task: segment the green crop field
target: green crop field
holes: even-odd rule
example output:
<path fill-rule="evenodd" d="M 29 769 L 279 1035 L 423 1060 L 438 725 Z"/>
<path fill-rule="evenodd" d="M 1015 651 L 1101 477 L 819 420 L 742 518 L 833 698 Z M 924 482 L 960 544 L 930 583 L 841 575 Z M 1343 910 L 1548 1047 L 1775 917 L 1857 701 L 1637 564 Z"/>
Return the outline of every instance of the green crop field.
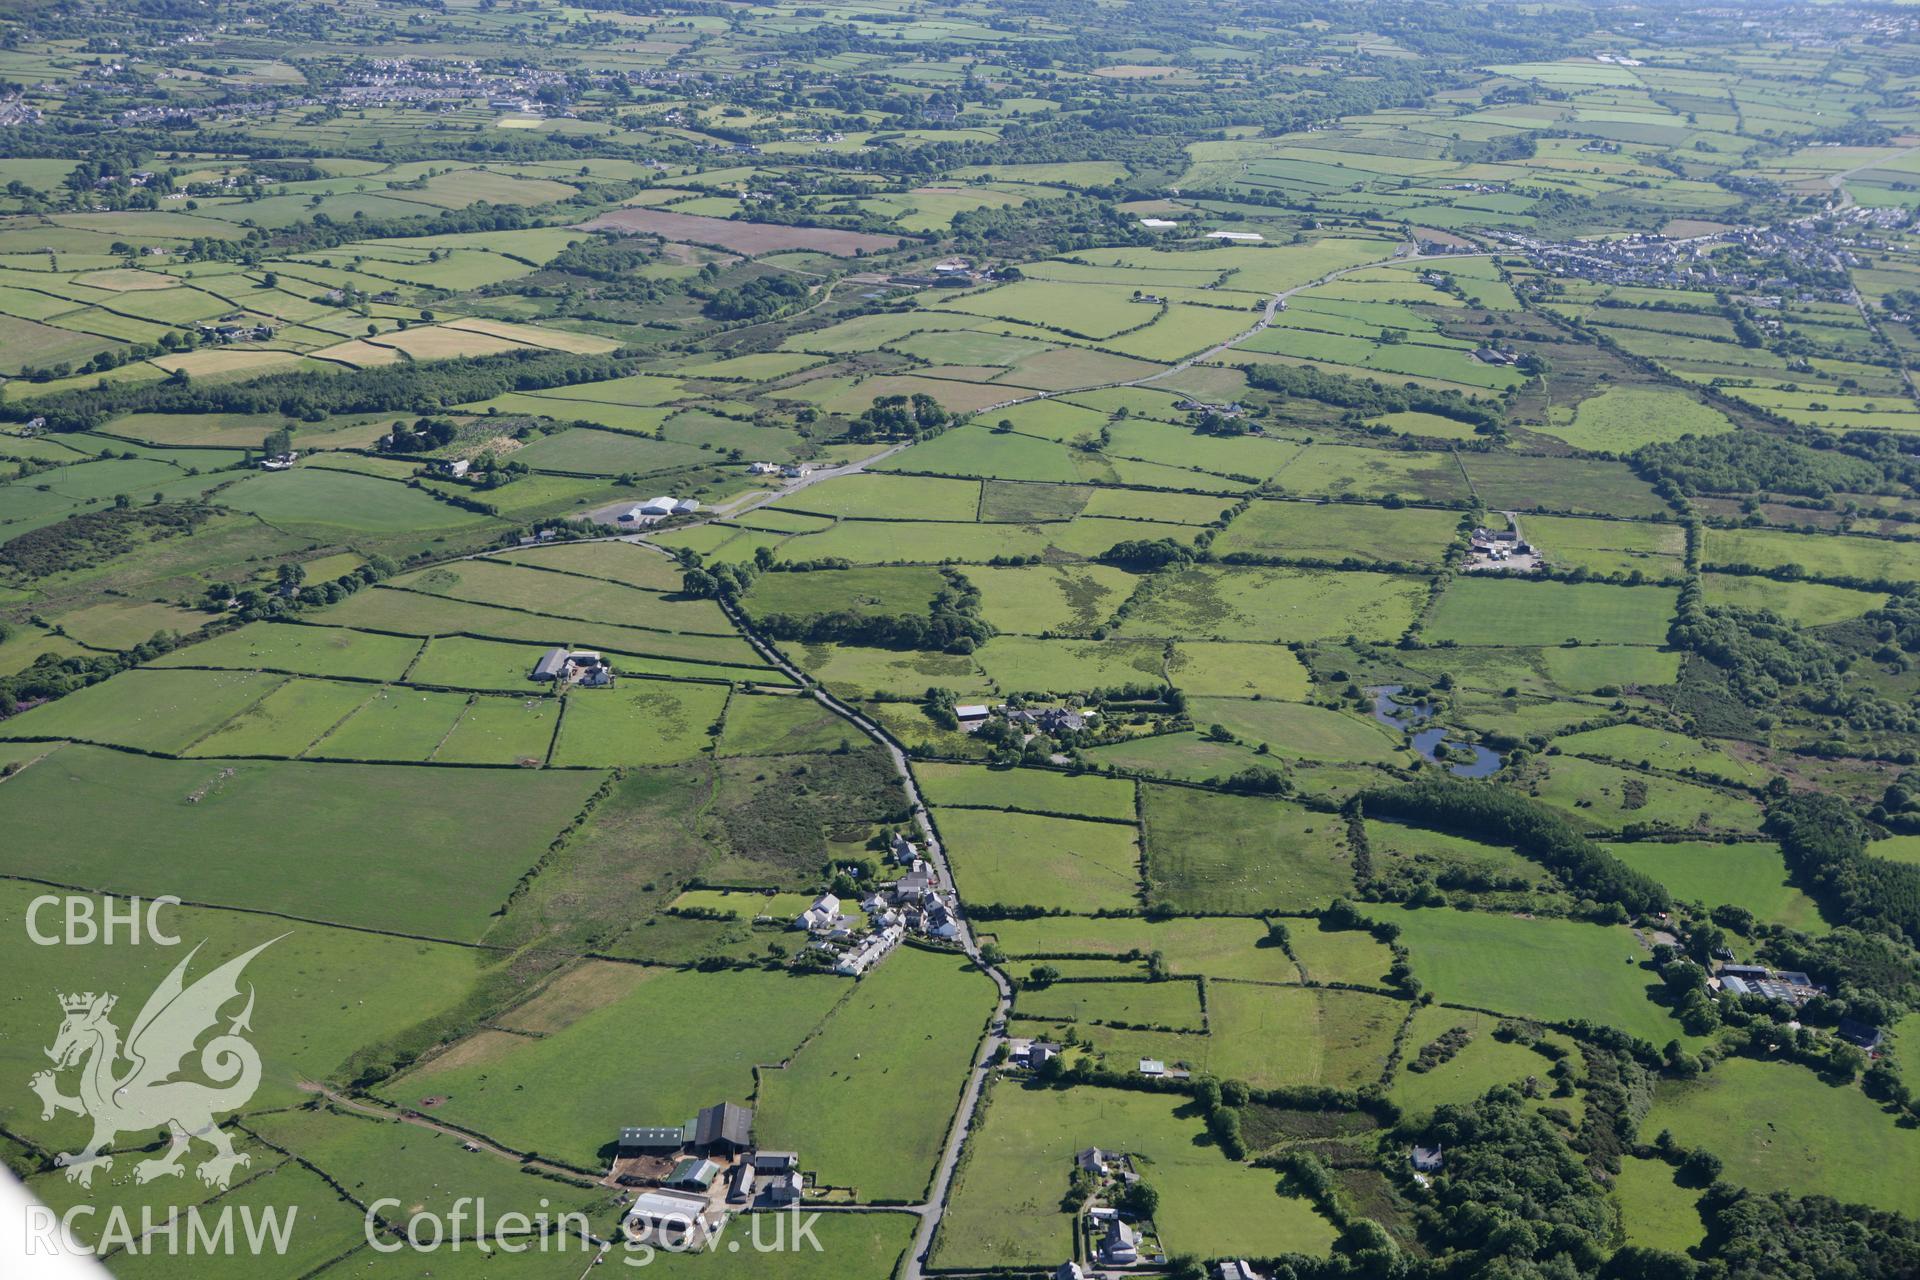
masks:
<path fill-rule="evenodd" d="M 1400 925 L 1400 943 L 1411 951 L 1414 973 L 1439 1000 L 1516 1016 L 1560 1020 L 1579 1018 L 1615 1027 L 1660 1045 L 1681 1034 L 1678 1023 L 1648 996 L 1658 988 L 1645 953 L 1626 929 L 1563 920 L 1529 919 L 1478 912 L 1441 909 L 1415 910 L 1371 903 L 1363 909 L 1367 918 Z M 1581 982 L 1545 981 L 1542 975 L 1579 972 Z"/>
<path fill-rule="evenodd" d="M 1644 1123 L 1652 1133 L 1666 1128 L 1685 1146 L 1707 1146 L 1725 1161 L 1725 1181 L 1762 1190 L 1789 1190 L 1799 1194 L 1824 1194 L 1846 1202 L 1911 1213 L 1920 1208 L 1920 1134 L 1897 1126 L 1854 1087 L 1833 1087 L 1799 1066 L 1731 1058 L 1698 1082 L 1664 1085 Z M 1766 1100 L 1783 1096 L 1794 1099 L 1791 1107 L 1772 1107 Z"/>
<path fill-rule="evenodd" d="M 1423 580 L 1399 576 L 1317 570 L 1250 568 L 1197 568 L 1156 578 L 1143 588 L 1119 630 L 1122 635 L 1238 640 L 1315 640 L 1350 634 L 1382 642 L 1396 639 L 1414 619 L 1427 588 Z"/>
<path fill-rule="evenodd" d="M 1662 588 L 1518 581 L 1472 576 L 1456 579 L 1445 592 L 1426 632 L 1430 640 L 1465 645 L 1546 645 L 1566 642 L 1659 645 L 1664 639 L 1675 605 L 1676 593 Z"/>
<path fill-rule="evenodd" d="M 974 809 L 946 809 L 934 814 L 953 864 L 957 888 L 969 901 L 1086 911 L 1102 908 L 1126 909 L 1138 905 L 1140 886 L 1138 839 L 1130 824 L 1089 822 L 1024 813 Z"/>
<path fill-rule="evenodd" d="M 326 627 L 307 627 L 268 622 L 248 625 L 162 656 L 155 666 L 188 666 L 279 671 L 303 675 L 398 680 L 421 649 L 417 641 L 408 638 Z"/>
<path fill-rule="evenodd" d="M 1135 817 L 1135 789 L 1133 783 L 1090 775 L 1068 775 L 1048 771 L 1020 769 L 990 769 L 935 763 L 917 765 L 914 775 L 931 804 L 941 807 L 968 807 L 1025 810 L 1032 813 L 1085 816 L 1131 822 Z"/>
<path fill-rule="evenodd" d="M 159 894 L 189 876 L 203 901 L 349 924 L 472 941 L 485 931 L 488 917 L 558 831 L 572 820 L 599 782 L 598 774 L 472 771 L 237 761 L 145 759 L 78 745 L 62 749 L 13 777 L 0 792 L 0 815 L 16 835 L 3 859 L 7 874 L 57 878 L 112 892 Z M 131 865 L 115 855 L 132 833 L 123 809 L 92 802 L 105 788 L 146 805 L 138 833 L 147 854 Z M 409 802 L 428 792 L 490 806 L 485 824 Z M 396 846 L 412 851 L 404 860 L 390 856 Z M 375 810 L 382 815 L 377 826 L 365 820 Z"/>
<path fill-rule="evenodd" d="M 1185 788 L 1151 786 L 1142 788 L 1143 829 L 1149 897 L 1189 912 L 1311 909 L 1351 890 L 1351 872 L 1339 822 L 1281 801 L 1221 797 L 1210 805 Z"/>

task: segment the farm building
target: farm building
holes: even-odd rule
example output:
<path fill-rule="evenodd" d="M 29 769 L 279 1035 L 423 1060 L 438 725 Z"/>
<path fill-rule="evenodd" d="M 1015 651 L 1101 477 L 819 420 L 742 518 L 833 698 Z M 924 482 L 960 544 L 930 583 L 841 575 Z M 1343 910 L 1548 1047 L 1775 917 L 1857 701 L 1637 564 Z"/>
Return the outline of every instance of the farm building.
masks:
<path fill-rule="evenodd" d="M 1076 1261 L 1068 1261 L 1061 1264 L 1054 1274 L 1054 1280 L 1085 1280 L 1085 1273 Z"/>
<path fill-rule="evenodd" d="M 1433 1147 L 1414 1146 L 1410 1152 L 1409 1163 L 1417 1172 L 1432 1173 L 1440 1171 L 1444 1164 L 1443 1148 Z"/>
<path fill-rule="evenodd" d="M 674 1126 L 628 1127 L 621 1130 L 618 1142 L 618 1150 L 623 1154 L 663 1153 L 677 1151 L 686 1143 L 689 1125 Z"/>
<path fill-rule="evenodd" d="M 567 675 L 569 652 L 564 648 L 554 648 L 546 653 L 536 664 L 530 677 L 537 681 L 556 681 L 565 679 Z"/>
<path fill-rule="evenodd" d="M 1107 1220 L 1106 1233 L 1099 1246 L 1100 1260 L 1109 1265 L 1131 1265 L 1139 1261 L 1140 1232 L 1116 1216 Z"/>
<path fill-rule="evenodd" d="M 666 1185 L 678 1188 L 708 1190 L 720 1172 L 720 1166 L 710 1159 L 699 1157 L 688 1157 L 679 1161 L 666 1181 Z"/>
<path fill-rule="evenodd" d="M 1264 237 L 1261 233 L 1217 230 L 1206 233 L 1206 238 L 1234 242 L 1255 243 L 1264 241 Z"/>
<path fill-rule="evenodd" d="M 802 1197 L 804 1188 L 803 1176 L 797 1171 L 790 1171 L 774 1178 L 767 1186 L 767 1193 L 769 1200 L 776 1204 L 797 1204 Z"/>
<path fill-rule="evenodd" d="M 990 713 L 989 707 L 979 704 L 961 704 L 954 707 L 954 714 L 963 726 L 970 725 L 976 725 L 986 720 Z"/>
<path fill-rule="evenodd" d="M 797 1168 L 799 1159 L 797 1152 L 760 1150 L 753 1153 L 752 1166 L 756 1173 L 772 1174 L 791 1171 Z"/>
<path fill-rule="evenodd" d="M 723 1102 L 701 1109 L 696 1119 L 693 1145 L 697 1152 L 712 1154 L 736 1154 L 750 1147 L 750 1132 L 754 1112 L 731 1102 Z"/>
<path fill-rule="evenodd" d="M 443 474 L 452 478 L 461 478 L 466 476 L 471 468 L 471 462 L 466 459 L 453 459 L 443 462 L 440 468 Z"/>
<path fill-rule="evenodd" d="M 1245 1260 L 1223 1260 L 1217 1264 L 1216 1273 L 1217 1280 L 1260 1280 L 1257 1275 Z"/>
<path fill-rule="evenodd" d="M 637 1196 L 622 1222 L 622 1229 L 629 1238 L 662 1241 L 678 1241 L 704 1229 L 708 1204 L 706 1197 L 669 1191 L 649 1190 Z"/>

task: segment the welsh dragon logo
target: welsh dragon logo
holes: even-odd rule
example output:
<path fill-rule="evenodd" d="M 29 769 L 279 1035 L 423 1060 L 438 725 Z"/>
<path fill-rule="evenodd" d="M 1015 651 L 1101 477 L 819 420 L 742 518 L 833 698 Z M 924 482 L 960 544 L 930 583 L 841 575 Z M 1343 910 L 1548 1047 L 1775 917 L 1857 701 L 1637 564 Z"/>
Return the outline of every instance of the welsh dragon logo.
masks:
<path fill-rule="evenodd" d="M 92 1138 L 78 1152 L 56 1155 L 69 1180 L 90 1187 L 94 1171 L 112 1169 L 112 1157 L 102 1154 L 122 1132 L 167 1128 L 172 1142 L 167 1151 L 134 1167 L 138 1184 L 184 1173 L 180 1162 L 195 1138 L 215 1149 L 196 1169 L 201 1182 L 227 1189 L 235 1170 L 251 1162 L 216 1124 L 215 1116 L 242 1107 L 258 1086 L 262 1070 L 258 1050 L 240 1034 L 249 1030 L 255 996 L 249 984 L 244 1008 L 197 1052 L 199 1069 L 212 1084 L 176 1077 L 187 1065 L 202 1034 L 218 1025 L 222 1008 L 240 996 L 239 976 L 249 961 L 279 938 L 274 938 L 225 963 L 187 986 L 184 973 L 200 948 L 196 946 L 155 989 L 128 1030 L 124 1044 L 110 1017 L 118 997 L 90 992 L 60 996 L 64 1018 L 53 1045 L 44 1051 L 55 1065 L 32 1076 L 30 1087 L 43 1101 L 42 1121 L 67 1111 L 93 1119 Z M 77 1097 L 62 1095 L 55 1076 L 71 1067 L 80 1068 Z"/>

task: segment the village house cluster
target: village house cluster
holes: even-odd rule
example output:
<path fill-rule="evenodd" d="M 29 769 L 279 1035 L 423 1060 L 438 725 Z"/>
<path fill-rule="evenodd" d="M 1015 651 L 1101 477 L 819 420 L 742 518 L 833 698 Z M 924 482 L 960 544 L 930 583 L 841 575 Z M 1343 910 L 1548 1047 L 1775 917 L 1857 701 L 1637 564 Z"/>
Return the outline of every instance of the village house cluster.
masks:
<path fill-rule="evenodd" d="M 571 651 L 564 647 L 556 647 L 546 652 L 532 669 L 529 679 L 558 686 L 609 687 L 615 685 L 615 674 L 611 663 L 596 651 Z"/>
<path fill-rule="evenodd" d="M 885 957 L 909 933 L 939 941 L 954 941 L 960 934 L 956 908 L 950 892 L 941 889 L 938 872 L 920 853 L 917 843 L 896 832 L 889 853 L 889 863 L 904 869 L 900 877 L 881 885 L 859 903 L 865 925 L 843 912 L 840 897 L 825 892 L 794 920 L 792 927 L 810 934 L 810 946 L 831 956 L 835 973 L 858 978 Z"/>

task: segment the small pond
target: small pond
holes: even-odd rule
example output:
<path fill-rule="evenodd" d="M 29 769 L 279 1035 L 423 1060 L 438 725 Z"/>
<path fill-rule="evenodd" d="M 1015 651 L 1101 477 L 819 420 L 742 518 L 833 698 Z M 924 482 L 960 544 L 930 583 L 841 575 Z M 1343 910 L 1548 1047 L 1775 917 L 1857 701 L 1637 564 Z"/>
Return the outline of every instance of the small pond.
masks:
<path fill-rule="evenodd" d="M 1489 777 L 1503 766 L 1501 756 L 1487 747 L 1451 739 L 1444 727 L 1419 728 L 1435 713 L 1435 706 L 1425 702 L 1401 703 L 1394 700 L 1404 686 L 1390 685 L 1371 688 L 1374 719 L 1401 731 L 1411 732 L 1413 749 L 1428 761 L 1444 764 L 1454 776 L 1469 778 Z M 1449 756 L 1443 761 L 1438 754 L 1444 744 Z M 1471 759 L 1460 759 L 1461 753 L 1470 753 Z"/>

